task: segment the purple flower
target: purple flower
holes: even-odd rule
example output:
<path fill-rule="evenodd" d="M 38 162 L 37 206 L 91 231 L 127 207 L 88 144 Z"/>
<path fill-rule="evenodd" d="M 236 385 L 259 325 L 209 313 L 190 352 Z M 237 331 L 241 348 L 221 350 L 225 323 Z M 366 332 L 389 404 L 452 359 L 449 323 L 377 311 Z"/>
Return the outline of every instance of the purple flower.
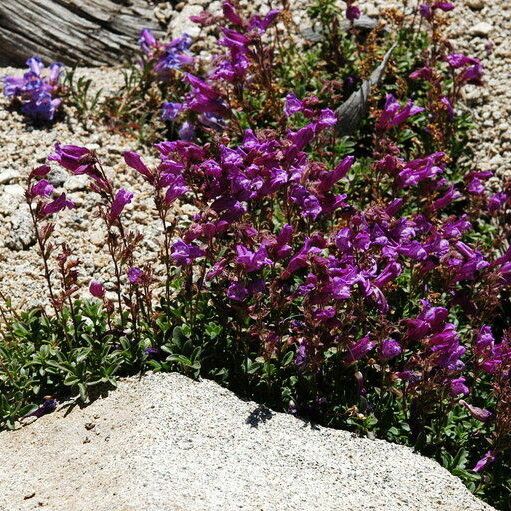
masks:
<path fill-rule="evenodd" d="M 144 350 L 144 352 L 148 360 L 156 360 L 160 359 L 164 357 L 164 353 L 161 348 L 157 347 L 149 347 Z"/>
<path fill-rule="evenodd" d="M 33 169 L 30 174 L 30 178 L 39 177 L 46 177 L 49 173 L 51 171 L 51 167 L 48 165 L 42 165 Z"/>
<path fill-rule="evenodd" d="M 285 99 L 284 112 L 287 117 L 291 117 L 296 114 L 304 111 L 305 107 L 303 101 L 297 98 L 296 94 L 288 94 Z M 312 111 L 308 111 L 307 113 L 312 113 Z"/>
<path fill-rule="evenodd" d="M 189 244 L 185 243 L 182 239 L 178 239 L 172 246 L 172 251 L 171 256 L 175 263 L 180 266 L 184 266 L 192 264 L 194 260 L 205 255 L 205 252 L 194 244 Z"/>
<path fill-rule="evenodd" d="M 491 327 L 487 325 L 483 325 L 479 331 L 475 341 L 475 348 L 476 352 L 481 352 L 485 349 L 494 346 L 495 340 L 492 331 Z"/>
<path fill-rule="evenodd" d="M 44 69 L 44 65 L 39 57 L 31 57 L 26 62 L 29 69 L 22 77 L 9 76 L 4 78 L 4 95 L 12 98 L 16 97 L 20 101 L 22 113 L 31 118 L 37 121 L 53 121 L 56 112 L 61 105 L 62 99 L 55 96 L 59 88 L 59 82 L 62 70 L 62 64 L 56 62 L 50 65 L 48 72 L 43 73 Z"/>
<path fill-rule="evenodd" d="M 417 383 L 422 380 L 422 375 L 418 372 L 416 371 L 407 370 L 395 373 L 397 377 L 407 382 L 412 384 Z"/>
<path fill-rule="evenodd" d="M 477 473 L 482 471 L 486 469 L 488 465 L 492 464 L 495 461 L 496 457 L 495 452 L 492 450 L 488 450 L 484 455 L 476 464 L 473 469 L 473 471 Z"/>
<path fill-rule="evenodd" d="M 315 220 L 322 212 L 322 208 L 318 198 L 307 190 L 304 186 L 299 185 L 292 188 L 292 190 L 290 194 L 290 198 L 293 203 L 297 204 L 305 217 L 310 217 Z"/>
<path fill-rule="evenodd" d="M 102 300 L 105 295 L 105 289 L 102 283 L 96 280 L 91 280 L 89 286 L 89 291 L 91 295 Z"/>
<path fill-rule="evenodd" d="M 236 252 L 237 254 L 236 259 L 236 263 L 242 266 L 244 270 L 248 273 L 259 270 L 264 266 L 271 264 L 272 262 L 268 257 L 266 247 L 262 245 L 256 252 L 252 252 L 242 245 L 236 245 Z"/>
<path fill-rule="evenodd" d="M 241 302 L 247 299 L 250 295 L 249 291 L 247 287 L 244 283 L 240 282 L 232 282 L 229 286 L 227 290 L 227 296 L 230 300 Z"/>
<path fill-rule="evenodd" d="M 363 357 L 376 346 L 376 342 L 371 340 L 369 335 L 366 335 L 358 341 L 351 345 L 348 349 L 348 353 L 345 358 L 344 361 L 349 364 L 359 360 Z"/>
<path fill-rule="evenodd" d="M 347 156 L 339 163 L 333 171 L 329 172 L 325 172 L 320 175 L 320 181 L 317 186 L 317 190 L 323 193 L 330 191 L 337 182 L 341 179 L 345 177 L 353 165 L 355 160 L 354 156 Z"/>
<path fill-rule="evenodd" d="M 62 193 L 58 198 L 53 201 L 46 204 L 41 208 L 40 213 L 43 217 L 52 215 L 66 208 L 72 209 L 76 206 L 71 200 L 67 199 L 66 194 Z"/>
<path fill-rule="evenodd" d="M 132 192 L 128 191 L 121 187 L 117 192 L 112 203 L 110 208 L 109 215 L 110 221 L 113 221 L 119 218 L 125 206 L 131 202 L 134 196 Z"/>
<path fill-rule="evenodd" d="M 256 16 L 258 15 L 252 17 L 249 22 L 249 28 L 258 30 L 261 33 L 266 31 L 273 23 L 279 15 L 281 11 L 274 9 L 268 12 L 264 17 Z"/>
<path fill-rule="evenodd" d="M 432 9 L 430 5 L 428 4 L 420 4 L 419 8 L 419 12 L 422 17 L 428 20 L 432 19 Z"/>
<path fill-rule="evenodd" d="M 482 422 L 486 422 L 491 418 L 493 414 L 489 410 L 482 408 L 477 407 L 470 404 L 463 400 L 458 401 L 465 407 L 474 418 Z"/>
<path fill-rule="evenodd" d="M 472 194 L 476 195 L 480 195 L 484 193 L 485 189 L 485 187 L 481 180 L 476 177 L 473 177 L 469 182 L 467 186 L 467 191 Z"/>
<path fill-rule="evenodd" d="M 234 25 L 243 26 L 244 24 L 243 20 L 233 5 L 228 1 L 224 1 L 222 5 L 223 13 L 225 18 Z"/>
<path fill-rule="evenodd" d="M 56 410 L 58 403 L 57 399 L 49 398 L 50 399 L 45 399 L 42 405 L 32 412 L 24 416 L 23 418 L 34 417 L 39 418 Z"/>
<path fill-rule="evenodd" d="M 400 344 L 395 340 L 391 338 L 382 341 L 379 350 L 379 354 L 382 360 L 389 360 L 401 354 L 402 348 Z"/>
<path fill-rule="evenodd" d="M 353 21 L 359 18 L 360 18 L 361 14 L 360 8 L 354 5 L 348 5 L 346 9 L 346 18 L 350 21 L 354 22 Z"/>
<path fill-rule="evenodd" d="M 454 4 L 448 1 L 435 1 L 432 5 L 426 4 L 420 4 L 419 9 L 420 15 L 429 21 L 433 16 L 433 14 L 436 9 L 442 10 L 443 12 L 447 12 L 455 8 Z"/>
<path fill-rule="evenodd" d="M 445 194 L 441 197 L 435 200 L 431 206 L 432 211 L 437 211 L 444 208 L 454 201 L 462 196 L 461 193 L 456 190 L 451 186 Z"/>
<path fill-rule="evenodd" d="M 26 64 L 29 68 L 31 72 L 37 75 L 40 75 L 41 71 L 44 69 L 44 65 L 41 58 L 37 56 L 34 56 L 29 58 L 26 62 Z"/>
<path fill-rule="evenodd" d="M 408 101 L 405 105 L 401 106 L 395 97 L 391 94 L 387 94 L 384 108 L 376 124 L 377 129 L 381 131 L 385 131 L 398 126 L 410 118 L 424 111 L 426 109 L 414 105 L 412 101 Z"/>
<path fill-rule="evenodd" d="M 431 67 L 427 66 L 426 66 L 413 71 L 409 76 L 412 80 L 422 79 L 427 81 L 431 81 L 433 78 L 433 71 Z"/>
<path fill-rule="evenodd" d="M 469 57 L 462 54 L 453 53 L 446 56 L 445 59 L 448 63 L 453 69 L 457 69 L 468 66 L 478 64 L 480 63 L 479 59 L 473 57 Z"/>
<path fill-rule="evenodd" d="M 296 350 L 296 354 L 294 362 L 296 366 L 300 367 L 307 363 L 307 350 L 308 352 L 306 341 L 302 340 Z"/>
<path fill-rule="evenodd" d="M 316 130 L 321 130 L 335 127 L 338 121 L 337 117 L 334 111 L 330 109 L 322 109 L 319 114 L 316 125 Z"/>
<path fill-rule="evenodd" d="M 52 121 L 55 115 L 56 110 L 58 109 L 62 101 L 60 98 L 52 98 L 51 94 L 47 92 L 41 92 L 37 94 L 33 94 L 31 99 L 22 104 L 21 112 L 34 120 L 45 121 Z"/>
<path fill-rule="evenodd" d="M 55 152 L 48 157 L 48 160 L 55 161 L 64 168 L 76 175 L 89 173 L 96 162 L 96 157 L 90 150 L 84 147 L 73 145 L 61 145 L 60 143 L 56 143 L 55 148 Z"/>
<path fill-rule="evenodd" d="M 373 281 L 374 285 L 380 288 L 387 284 L 389 282 L 394 279 L 401 274 L 402 268 L 400 264 L 396 262 L 390 262 Z"/>
<path fill-rule="evenodd" d="M 164 102 L 162 109 L 162 120 L 174 121 L 177 117 L 185 108 L 182 103 L 168 102 Z"/>
<path fill-rule="evenodd" d="M 448 118 L 452 120 L 453 119 L 455 115 L 455 111 L 453 106 L 449 98 L 445 96 L 439 99 L 441 100 L 440 101 L 444 107 L 448 115 Z"/>
<path fill-rule="evenodd" d="M 3 80 L 4 87 L 3 94 L 7 97 L 12 97 L 21 95 L 23 88 L 25 84 L 25 79 L 22 77 L 6 76 Z"/>
<path fill-rule="evenodd" d="M 503 192 L 498 192 L 491 196 L 488 202 L 488 211 L 492 213 L 496 211 L 498 209 L 504 204 L 505 204 L 508 198 L 507 194 Z"/>
<path fill-rule="evenodd" d="M 483 70 L 480 60 L 476 58 L 454 53 L 446 56 L 445 59 L 451 68 L 460 70 L 460 71 L 456 78 L 459 82 L 480 85 L 482 80 Z"/>
<path fill-rule="evenodd" d="M 440 0 L 441 1 L 437 1 L 433 4 L 433 8 L 441 10 L 445 12 L 447 12 L 452 10 L 456 7 L 455 6 L 452 2 Z"/>
<path fill-rule="evenodd" d="M 168 205 L 172 204 L 176 199 L 183 195 L 188 191 L 188 187 L 185 182 L 184 178 L 180 175 L 176 175 L 168 174 L 164 185 L 168 186 L 167 190 L 165 194 L 165 203 Z"/>
<path fill-rule="evenodd" d="M 190 141 L 194 140 L 196 137 L 196 132 L 195 127 L 191 122 L 187 121 L 183 122 L 183 123 L 178 131 L 179 137 L 180 139 Z"/>
<path fill-rule="evenodd" d="M 449 384 L 450 392 L 453 397 L 456 397 L 460 395 L 464 396 L 468 395 L 470 391 L 466 383 L 466 378 L 460 377 L 450 380 Z"/>
<path fill-rule="evenodd" d="M 144 53 L 148 54 L 153 48 L 157 46 L 157 42 L 155 37 L 149 29 L 143 29 L 140 34 L 139 43 L 140 47 Z"/>
<path fill-rule="evenodd" d="M 444 169 L 443 161 L 446 153 L 440 152 L 435 152 L 425 157 L 416 159 L 404 164 L 402 169 L 397 174 L 395 181 L 397 186 L 404 187 L 414 186 L 425 180 L 430 180 L 443 173 Z"/>
<path fill-rule="evenodd" d="M 123 156 L 126 164 L 138 172 L 145 177 L 148 182 L 152 183 L 154 178 L 153 174 L 149 168 L 147 167 L 138 153 L 131 151 L 124 151 Z"/>
<path fill-rule="evenodd" d="M 163 80 L 172 70 L 180 69 L 183 66 L 193 63 L 194 59 L 188 50 L 192 43 L 192 38 L 186 33 L 181 36 L 173 40 L 169 43 L 165 45 L 159 53 L 154 69 L 160 76 Z"/>
<path fill-rule="evenodd" d="M 29 194 L 32 197 L 40 196 L 43 197 L 49 197 L 53 193 L 54 189 L 53 185 L 45 179 L 42 179 L 31 187 Z"/>
<path fill-rule="evenodd" d="M 137 285 L 142 283 L 144 279 L 145 275 L 143 270 L 137 267 L 132 267 L 130 268 L 129 268 L 127 273 L 129 282 L 132 284 Z"/>

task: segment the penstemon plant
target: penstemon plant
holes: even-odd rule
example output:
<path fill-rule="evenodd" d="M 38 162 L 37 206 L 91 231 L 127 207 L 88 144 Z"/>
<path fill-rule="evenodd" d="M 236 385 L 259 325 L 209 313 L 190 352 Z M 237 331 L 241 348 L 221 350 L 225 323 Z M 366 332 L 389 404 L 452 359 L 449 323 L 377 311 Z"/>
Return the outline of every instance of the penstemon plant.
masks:
<path fill-rule="evenodd" d="M 4 95 L 10 98 L 15 104 L 19 104 L 24 115 L 37 122 L 52 122 L 60 109 L 62 101 L 63 87 L 60 82 L 63 69 L 63 65 L 57 62 L 52 63 L 47 70 L 39 57 L 33 56 L 27 60 L 28 71 L 26 71 L 22 77 L 12 76 L 8 76 L 4 78 Z"/>
<path fill-rule="evenodd" d="M 339 43 L 336 47 L 322 42 L 303 47 L 300 64 L 288 21 L 289 7 L 249 17 L 234 3 L 223 1 L 223 17 L 202 13 L 195 20 L 203 26 L 216 27 L 221 51 L 207 62 L 191 53 L 192 42 L 186 35 L 165 45 L 145 30 L 141 36 L 144 69 L 176 96 L 162 108 L 175 136 L 154 146 L 161 161 L 152 167 L 135 151 L 124 152 L 124 163 L 152 188 L 154 215 L 161 223 L 161 269 L 136 263 L 141 236 L 125 222 L 124 211 L 134 194 L 113 184 L 94 152 L 82 147 L 58 144 L 50 158 L 73 174 L 87 174 L 106 228 L 106 246 L 111 256 L 116 298 L 110 299 L 102 282 L 90 280 L 91 303 L 77 298 L 76 262 L 65 245 L 58 257 L 62 292 L 57 296 L 48 263 L 51 252 L 52 215 L 71 204 L 64 195 L 52 200 L 53 189 L 45 179 L 50 167 L 42 165 L 31 173 L 27 195 L 56 317 L 34 315 L 12 320 L 2 343 L 0 374 L 14 388 L 24 387 L 13 376 L 22 356 L 13 347 L 17 338 L 27 339 L 33 330 L 51 332 L 56 321 L 68 339 L 68 351 L 47 355 L 64 386 L 91 386 L 140 369 L 180 370 L 194 377 L 207 376 L 274 407 L 333 426 L 412 445 L 462 477 L 471 490 L 505 509 L 511 440 L 511 325 L 508 313 L 511 291 L 511 258 L 509 222 L 511 183 L 503 180 L 500 191 L 489 193 L 486 183 L 493 172 L 458 165 L 459 148 L 466 133 L 459 102 L 465 85 L 482 85 L 482 64 L 476 59 L 453 52 L 443 35 L 446 14 L 454 7 L 448 2 L 425 2 L 408 18 L 389 11 L 387 17 L 398 26 L 395 53 L 379 89 L 371 88 L 359 127 L 349 136 L 340 135 L 337 106 L 365 84 L 377 56 L 393 49 L 392 33 L 360 28 L 361 9 L 352 1 L 342 13 L 331 2 L 321 0 L 310 12 Z M 193 204 L 196 212 L 184 223 L 172 219 L 179 203 Z M 88 353 L 80 374 L 67 361 L 77 353 Z M 5 406 L 9 424 L 23 409 L 10 404 Z M 171 86 L 184 77 L 185 89 Z"/>

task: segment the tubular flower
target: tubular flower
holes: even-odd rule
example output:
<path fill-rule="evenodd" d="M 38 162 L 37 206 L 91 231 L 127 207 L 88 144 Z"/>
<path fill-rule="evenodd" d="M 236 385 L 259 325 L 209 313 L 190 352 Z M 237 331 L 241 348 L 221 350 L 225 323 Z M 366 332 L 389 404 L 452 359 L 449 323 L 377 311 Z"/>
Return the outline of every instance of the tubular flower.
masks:
<path fill-rule="evenodd" d="M 45 179 L 41 179 L 30 188 L 29 195 L 32 197 L 38 197 L 36 196 L 45 197 L 49 197 L 53 193 L 54 189 L 53 185 Z"/>
<path fill-rule="evenodd" d="M 91 294 L 93 296 L 100 299 L 103 299 L 105 295 L 105 289 L 102 283 L 96 280 L 91 280 L 89 286 L 89 291 Z"/>
<path fill-rule="evenodd" d="M 129 282 L 134 285 L 138 285 L 142 283 L 144 279 L 145 275 L 143 270 L 137 267 L 131 267 L 130 269 L 129 267 L 127 274 Z"/>
<path fill-rule="evenodd" d="M 410 118 L 424 111 L 426 109 L 414 105 L 412 101 L 408 101 L 404 106 L 400 105 L 396 98 L 391 94 L 387 94 L 384 108 L 376 124 L 376 128 L 380 131 L 386 131 L 401 124 Z"/>
<path fill-rule="evenodd" d="M 382 360 L 389 360 L 396 357 L 401 354 L 402 348 L 400 344 L 395 340 L 390 338 L 390 339 L 383 340 L 379 349 L 379 354 Z"/>
<path fill-rule="evenodd" d="M 50 216 L 67 208 L 70 209 L 74 208 L 75 206 L 74 202 L 68 199 L 67 198 L 65 193 L 62 193 L 58 198 L 51 202 L 47 203 L 41 207 L 40 212 L 40 216 L 45 217 Z"/>
<path fill-rule="evenodd" d="M 175 263 L 180 266 L 186 266 L 191 264 L 196 259 L 205 255 L 205 252 L 194 244 L 189 244 L 185 243 L 182 239 L 178 239 L 172 246 L 171 256 Z"/>
<path fill-rule="evenodd" d="M 496 457 L 496 456 L 493 450 L 488 450 L 484 455 L 476 464 L 473 469 L 474 472 L 478 473 L 483 471 L 484 470 L 495 461 Z"/>
<path fill-rule="evenodd" d="M 48 160 L 57 162 L 61 166 L 76 175 L 86 174 L 92 177 L 95 175 L 94 170 L 94 165 L 96 164 L 97 160 L 93 152 L 84 147 L 73 145 L 62 145 L 59 143 L 55 143 L 55 152 L 48 157 Z"/>
<path fill-rule="evenodd" d="M 344 361 L 349 364 L 357 361 L 364 357 L 368 353 L 376 346 L 376 342 L 371 340 L 369 335 L 366 335 L 358 341 L 351 345 L 348 349 L 348 353 L 345 358 Z"/>
<path fill-rule="evenodd" d="M 128 191 L 121 187 L 117 192 L 111 205 L 109 213 L 109 218 L 112 222 L 118 219 L 126 205 L 130 203 L 135 195 L 132 192 Z"/>

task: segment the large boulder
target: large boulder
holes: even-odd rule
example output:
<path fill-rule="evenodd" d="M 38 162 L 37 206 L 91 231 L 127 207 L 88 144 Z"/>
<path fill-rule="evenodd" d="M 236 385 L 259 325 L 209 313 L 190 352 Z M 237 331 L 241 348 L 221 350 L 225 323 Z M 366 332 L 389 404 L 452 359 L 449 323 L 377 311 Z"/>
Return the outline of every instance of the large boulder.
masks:
<path fill-rule="evenodd" d="M 0 509 L 12 511 L 35 509 L 78 511 L 132 511 L 289 510 L 356 511 L 380 510 L 449 511 L 488 511 L 492 509 L 471 495 L 461 482 L 433 461 L 413 453 L 411 449 L 380 441 L 357 438 L 346 432 L 313 426 L 287 414 L 275 413 L 252 402 L 243 401 L 211 381 L 196 382 L 177 374 L 149 374 L 141 379 L 133 378 L 121 382 L 118 389 L 84 409 L 66 406 L 17 431 L 1 433 Z"/>

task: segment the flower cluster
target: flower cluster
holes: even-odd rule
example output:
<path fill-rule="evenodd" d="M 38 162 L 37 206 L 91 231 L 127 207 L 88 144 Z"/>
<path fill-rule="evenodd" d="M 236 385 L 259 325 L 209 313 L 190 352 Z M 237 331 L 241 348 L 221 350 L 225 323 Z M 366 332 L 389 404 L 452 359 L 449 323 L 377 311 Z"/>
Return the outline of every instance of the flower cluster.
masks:
<path fill-rule="evenodd" d="M 55 115 L 62 103 L 62 99 L 58 96 L 61 89 L 60 80 L 63 68 L 62 64 L 56 62 L 51 64 L 47 70 L 40 58 L 33 56 L 27 60 L 28 71 L 21 77 L 11 76 L 4 77 L 4 96 L 18 100 L 21 104 L 21 110 L 23 114 L 35 120 L 48 122 L 53 120 Z"/>
<path fill-rule="evenodd" d="M 155 72 L 161 80 L 166 80 L 175 71 L 186 67 L 192 65 L 194 61 L 194 57 L 190 50 L 193 40 L 187 33 L 166 43 L 158 41 L 150 30 L 145 29 L 140 33 L 139 44 L 144 56 L 144 61 L 151 63 Z"/>
<path fill-rule="evenodd" d="M 509 352 L 508 343 L 495 344 L 485 326 L 474 347 L 464 344 L 457 325 L 448 318 L 456 306 L 470 317 L 483 304 L 490 305 L 483 282 L 492 282 L 492 294 L 509 287 L 511 250 L 495 260 L 465 240 L 474 229 L 468 214 L 453 215 L 455 202 L 477 199 L 490 215 L 494 196 L 486 192 L 482 183 L 492 174 L 486 171 L 473 171 L 460 183 L 450 183 L 446 177 L 446 153 L 436 152 L 407 161 L 390 142 L 391 131 L 425 110 L 409 101 L 403 105 L 389 94 L 374 126 L 380 140 L 373 168 L 381 175 L 390 175 L 392 195 L 361 208 L 346 192 L 346 177 L 357 163 L 353 156 L 344 157 L 331 169 L 310 157 L 305 150 L 321 143 L 338 120 L 332 110 L 318 108 L 315 98 L 301 99 L 289 93 L 283 109 L 288 118 L 300 113 L 309 123 L 297 130 L 289 130 L 282 137 L 273 132 L 246 130 L 240 144 L 232 148 L 222 142 L 201 146 L 185 140 L 156 144 L 162 161 L 155 170 L 150 170 L 136 153 L 125 153 L 125 161 L 155 188 L 155 203 L 162 217 L 176 198 L 190 196 L 200 212 L 194 215 L 192 224 L 173 240 L 168 237 L 167 268 L 176 267 L 191 278 L 195 273 L 199 295 L 211 293 L 222 306 L 222 315 L 243 313 L 245 318 L 252 318 L 260 340 L 263 356 L 270 359 L 290 347 L 295 351 L 295 365 L 302 373 L 317 372 L 333 349 L 345 366 L 357 368 L 374 356 L 382 366 L 391 368 L 392 380 L 415 402 L 410 420 L 420 422 L 421 406 L 446 399 L 465 407 L 471 415 L 489 420 L 492 414 L 463 400 L 471 395 L 471 370 L 467 370 L 468 352 L 475 354 L 479 366 L 491 376 L 494 367 L 508 364 Z M 418 293 L 423 292 L 420 314 L 409 318 L 394 299 L 401 279 L 408 278 Z M 190 77 L 203 104 L 222 106 L 204 81 Z M 477 472 L 500 454 L 496 447 L 474 468 Z M 355 375 L 360 395 L 367 395 L 365 378 L 361 369 Z M 430 296 L 446 296 L 442 304 L 434 304 Z M 501 206 L 509 201 L 507 193 L 501 192 Z"/>
<path fill-rule="evenodd" d="M 195 137 L 195 124 L 211 129 L 222 130 L 226 121 L 232 118 L 237 108 L 245 103 L 243 97 L 260 88 L 271 90 L 274 86 L 272 76 L 272 49 L 262 46 L 262 39 L 267 30 L 274 24 L 280 13 L 278 10 L 270 10 L 265 16 L 255 15 L 245 20 L 229 0 L 222 3 L 225 26 L 220 28 L 221 37 L 217 43 L 224 49 L 223 53 L 215 58 L 206 77 L 202 78 L 188 73 L 185 79 L 191 89 L 182 102 L 166 102 L 163 107 L 163 119 L 173 121 L 185 117 L 180 133 L 182 139 L 191 140 Z M 195 21 L 203 23 L 202 17 Z"/>

